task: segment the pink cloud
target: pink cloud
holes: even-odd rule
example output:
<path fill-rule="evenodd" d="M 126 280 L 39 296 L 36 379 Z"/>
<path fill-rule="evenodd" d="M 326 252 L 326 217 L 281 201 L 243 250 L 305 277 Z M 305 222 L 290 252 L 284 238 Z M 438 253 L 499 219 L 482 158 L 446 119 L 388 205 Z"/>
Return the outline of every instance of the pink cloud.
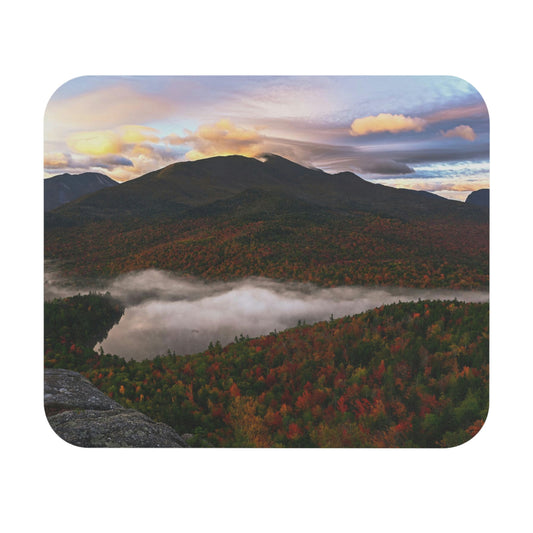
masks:
<path fill-rule="evenodd" d="M 440 131 L 444 137 L 459 137 L 469 141 L 474 141 L 476 137 L 474 130 L 470 126 L 466 125 L 460 125 L 452 129 L 445 131 Z"/>

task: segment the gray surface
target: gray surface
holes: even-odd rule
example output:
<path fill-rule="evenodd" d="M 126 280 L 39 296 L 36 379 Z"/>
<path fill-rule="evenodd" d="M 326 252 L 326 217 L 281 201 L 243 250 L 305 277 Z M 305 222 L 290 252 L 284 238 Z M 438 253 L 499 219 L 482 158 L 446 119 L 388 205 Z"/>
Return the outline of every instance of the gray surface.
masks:
<path fill-rule="evenodd" d="M 87 379 L 77 372 L 61 369 L 46 369 L 44 375 L 44 405 L 50 425 L 59 437 L 73 445 L 84 447 L 141 447 L 146 448 L 177 447 L 187 447 L 186 442 L 168 425 L 156 422 L 138 411 L 131 409 L 126 409 L 93 386 Z"/>

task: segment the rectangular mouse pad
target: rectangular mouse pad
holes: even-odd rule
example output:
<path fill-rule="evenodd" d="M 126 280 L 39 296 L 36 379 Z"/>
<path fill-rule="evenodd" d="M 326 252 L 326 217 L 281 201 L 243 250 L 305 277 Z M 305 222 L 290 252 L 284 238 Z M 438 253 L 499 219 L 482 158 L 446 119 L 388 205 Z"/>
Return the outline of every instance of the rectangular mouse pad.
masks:
<path fill-rule="evenodd" d="M 65 442 L 84 447 L 430 448 L 459 446 L 476 435 L 486 419 L 489 401 L 489 116 L 482 96 L 465 80 L 449 76 L 86 76 L 66 82 L 49 98 L 44 121 L 44 405 L 50 426 Z"/>

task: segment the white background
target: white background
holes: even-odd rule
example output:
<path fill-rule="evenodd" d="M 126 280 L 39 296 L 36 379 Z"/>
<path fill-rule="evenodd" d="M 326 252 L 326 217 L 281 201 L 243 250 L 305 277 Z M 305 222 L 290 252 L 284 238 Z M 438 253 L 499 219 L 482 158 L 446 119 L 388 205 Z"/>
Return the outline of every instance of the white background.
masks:
<path fill-rule="evenodd" d="M 239 1 L 211 2 L 115 1 L 67 2 L 51 0 L 41 3 L 9 3 L 2 8 L 2 64 L 2 273 L 7 291 L 3 300 L 2 402 L 2 524 L 5 531 L 93 532 L 98 531 L 340 531 L 524 531 L 530 528 L 531 444 L 531 276 L 531 88 L 529 84 L 531 39 L 526 3 L 512 0 L 500 4 L 476 1 L 330 2 L 276 1 L 257 3 Z M 44 418 L 42 403 L 42 120 L 48 98 L 65 81 L 86 74 L 322 74 L 424 74 L 455 75 L 471 82 L 486 100 L 491 118 L 491 402 L 489 418 L 479 436 L 461 447 L 444 450 L 94 450 L 71 447 L 53 434 Z"/>

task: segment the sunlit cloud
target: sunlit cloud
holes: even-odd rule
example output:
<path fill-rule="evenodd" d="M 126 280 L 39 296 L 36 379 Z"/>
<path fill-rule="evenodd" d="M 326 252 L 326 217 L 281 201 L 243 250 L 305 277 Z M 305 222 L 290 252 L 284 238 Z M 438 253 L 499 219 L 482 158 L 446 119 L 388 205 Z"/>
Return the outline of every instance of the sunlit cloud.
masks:
<path fill-rule="evenodd" d="M 383 132 L 396 133 L 410 131 L 418 132 L 423 131 L 426 125 L 426 120 L 416 117 L 411 117 L 398 114 L 381 113 L 376 116 L 369 116 L 355 119 L 352 123 L 350 129 L 351 136 L 359 136 L 377 133 L 385 133 Z"/>
<path fill-rule="evenodd" d="M 111 130 L 76 131 L 66 138 L 66 144 L 72 153 L 67 156 L 61 153 L 49 153 L 45 160 L 45 169 L 75 169 L 79 171 L 94 171 L 105 172 L 110 177 L 119 181 L 126 181 L 176 161 L 177 155 L 175 149 L 163 144 L 156 129 L 147 126 L 130 124 L 118 126 Z"/>
<path fill-rule="evenodd" d="M 45 175 L 92 171 L 101 172 L 119 181 L 126 181 L 176 162 L 230 154 L 257 157 L 264 153 L 274 153 L 300 164 L 331 172 L 351 171 L 366 179 L 381 179 L 394 186 L 401 177 L 418 178 L 420 183 L 438 177 L 462 181 L 466 174 L 456 166 L 437 166 L 433 164 L 461 160 L 473 170 L 476 161 L 488 161 L 488 112 L 480 95 L 467 83 L 452 77 L 265 77 L 261 76 L 105 77 L 78 78 L 58 89 L 49 102 L 45 115 Z"/>
<path fill-rule="evenodd" d="M 476 139 L 476 135 L 474 131 L 471 126 L 465 125 L 460 125 L 449 130 L 441 132 L 444 137 L 457 137 L 462 138 L 469 141 L 473 141 Z"/>
<path fill-rule="evenodd" d="M 489 188 L 489 180 L 487 175 L 479 174 L 481 175 L 459 180 L 455 177 L 445 178 L 438 177 L 438 178 L 417 177 L 409 178 L 372 179 L 371 182 L 399 188 L 430 192 L 446 198 L 460 201 L 464 201 L 471 192 L 484 188 Z"/>
<path fill-rule="evenodd" d="M 156 129 L 150 127 L 139 125 L 124 125 L 119 128 L 119 131 L 122 142 L 128 144 L 135 144 L 145 142 L 157 143 L 160 140 Z"/>
<path fill-rule="evenodd" d="M 214 124 L 207 124 L 199 126 L 195 132 L 188 131 L 186 136 L 181 136 L 174 134 L 167 136 L 164 140 L 171 145 L 186 145 L 193 148 L 185 154 L 188 160 L 193 160 L 214 156 L 229 155 L 240 155 L 254 157 L 265 151 L 265 137 L 260 133 L 258 128 L 254 129 L 248 129 L 237 126 L 227 119 L 223 119 Z"/>
<path fill-rule="evenodd" d="M 46 153 L 44 156 L 44 169 L 61 169 L 66 167 L 71 164 L 71 158 L 68 154 L 62 153 Z"/>
<path fill-rule="evenodd" d="M 102 156 L 108 154 L 116 154 L 120 152 L 123 144 L 119 135 L 113 131 L 107 130 L 105 131 L 82 131 L 71 134 L 67 139 L 67 144 L 70 149 L 78 153 L 98 156 Z"/>

